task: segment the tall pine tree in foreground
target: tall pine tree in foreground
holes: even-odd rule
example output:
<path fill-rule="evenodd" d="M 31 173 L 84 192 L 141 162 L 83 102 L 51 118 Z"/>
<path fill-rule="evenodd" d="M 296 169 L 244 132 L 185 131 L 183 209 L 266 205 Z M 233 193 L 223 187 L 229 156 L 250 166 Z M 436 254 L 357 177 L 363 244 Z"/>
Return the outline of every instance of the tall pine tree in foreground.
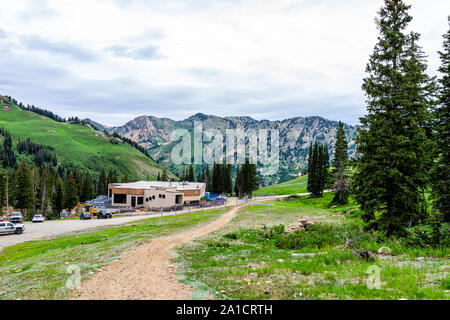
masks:
<path fill-rule="evenodd" d="M 442 63 L 439 71 L 444 75 L 440 81 L 440 105 L 435 109 L 434 116 L 435 120 L 434 124 L 437 147 L 437 159 L 432 171 L 432 179 L 434 206 L 443 215 L 445 222 L 450 222 L 450 28 L 444 36 L 444 50 L 439 53 Z M 449 19 L 448 17 L 450 25 L 450 16 Z"/>
<path fill-rule="evenodd" d="M 401 234 L 405 226 L 413 225 L 425 216 L 425 191 L 430 163 L 429 151 L 430 143 L 426 129 L 429 122 L 429 109 L 433 103 L 430 98 L 435 86 L 433 80 L 425 74 L 426 64 L 423 52 L 417 43 L 420 37 L 418 33 L 407 33 L 406 29 L 412 18 L 408 13 L 410 7 L 401 0 L 386 0 L 384 6 L 380 9 L 377 21 L 379 37 L 366 69 L 367 75 L 362 86 L 367 98 L 367 115 L 361 118 L 361 125 L 356 138 L 358 157 L 355 163 L 357 169 L 354 178 L 354 190 L 357 201 L 365 213 L 365 219 L 371 221 L 370 226 L 386 231 L 386 235 Z M 379 218 L 375 218 L 375 212 L 380 213 Z"/>
<path fill-rule="evenodd" d="M 348 143 L 346 139 L 343 122 L 339 122 L 339 124 L 336 136 L 335 149 L 333 163 L 333 169 L 334 183 L 333 187 L 335 191 L 335 195 L 332 202 L 338 204 L 344 204 L 348 203 L 349 189 L 348 181 L 346 179 L 348 160 Z"/>

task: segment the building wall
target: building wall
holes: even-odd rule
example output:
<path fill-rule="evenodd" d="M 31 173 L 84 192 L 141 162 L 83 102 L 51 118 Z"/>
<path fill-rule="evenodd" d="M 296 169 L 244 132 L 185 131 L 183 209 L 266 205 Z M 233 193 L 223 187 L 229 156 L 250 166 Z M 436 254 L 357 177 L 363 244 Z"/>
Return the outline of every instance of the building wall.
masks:
<path fill-rule="evenodd" d="M 206 187 L 204 186 L 199 190 L 185 190 L 181 191 L 184 193 L 184 201 L 187 202 L 196 202 L 200 201 L 201 198 L 205 196 L 205 191 Z"/>
<path fill-rule="evenodd" d="M 167 208 L 172 207 L 176 205 L 182 205 L 184 201 L 184 196 L 182 192 L 176 192 L 175 190 L 165 189 L 152 188 L 144 190 L 145 189 L 139 189 L 117 188 L 112 190 L 112 205 L 117 206 L 132 207 L 132 197 L 135 197 L 136 201 L 135 207 L 160 208 Z M 115 203 L 115 194 L 119 195 L 123 195 L 127 198 L 125 203 Z M 180 203 L 176 203 L 177 196 Z M 140 199 L 143 199 L 141 204 Z"/>

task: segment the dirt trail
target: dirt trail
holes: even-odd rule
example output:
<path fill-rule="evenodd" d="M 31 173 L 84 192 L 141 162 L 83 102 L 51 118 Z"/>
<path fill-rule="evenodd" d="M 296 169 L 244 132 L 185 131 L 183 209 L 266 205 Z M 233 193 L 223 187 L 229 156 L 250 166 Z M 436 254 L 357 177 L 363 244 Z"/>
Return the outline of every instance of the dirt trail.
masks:
<path fill-rule="evenodd" d="M 233 208 L 224 214 L 217 220 L 207 225 L 194 230 L 162 238 L 148 240 L 149 242 L 130 251 L 121 259 L 107 266 L 101 271 L 95 274 L 81 284 L 81 288 L 74 293 L 74 299 L 94 299 L 115 300 L 136 299 L 157 300 L 164 299 L 172 300 L 191 299 L 194 291 L 192 287 L 179 281 L 175 273 L 175 266 L 169 262 L 173 258 L 171 251 L 177 247 L 187 243 L 196 238 L 217 230 L 227 223 L 235 216 L 242 206 Z"/>

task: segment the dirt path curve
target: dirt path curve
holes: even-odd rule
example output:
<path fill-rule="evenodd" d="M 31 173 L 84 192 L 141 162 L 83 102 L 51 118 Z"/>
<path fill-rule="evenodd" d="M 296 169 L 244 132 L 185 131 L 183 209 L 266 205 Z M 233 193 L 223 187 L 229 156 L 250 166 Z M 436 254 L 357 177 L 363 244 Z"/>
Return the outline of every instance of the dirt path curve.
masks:
<path fill-rule="evenodd" d="M 238 212 L 242 206 L 232 208 L 217 220 L 207 225 L 194 230 L 161 238 L 148 240 L 149 242 L 130 251 L 121 259 L 112 263 L 82 283 L 81 288 L 74 293 L 74 299 L 90 299 L 119 300 L 134 299 L 156 300 L 165 299 L 172 300 L 191 299 L 194 290 L 191 286 L 181 283 L 175 273 L 175 266 L 169 262 L 173 258 L 171 251 L 177 247 L 187 243 L 196 238 L 207 234 L 219 229 L 230 221 Z"/>

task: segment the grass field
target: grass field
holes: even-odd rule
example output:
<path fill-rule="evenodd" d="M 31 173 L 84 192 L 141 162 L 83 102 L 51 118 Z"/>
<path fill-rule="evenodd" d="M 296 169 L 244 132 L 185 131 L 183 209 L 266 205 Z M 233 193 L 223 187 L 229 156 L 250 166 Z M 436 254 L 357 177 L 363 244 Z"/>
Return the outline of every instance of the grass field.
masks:
<path fill-rule="evenodd" d="M 217 218 L 226 209 L 222 209 L 165 217 L 147 219 L 121 226 L 109 227 L 48 240 L 27 242 L 4 248 L 0 255 L 0 299 L 67 299 L 71 291 L 64 285 L 71 274 L 67 272 L 69 267 L 76 266 L 80 269 L 81 279 L 85 279 L 91 274 L 124 255 L 127 251 L 143 243 L 144 239 L 159 237 L 187 230 L 209 222 Z"/>
<path fill-rule="evenodd" d="M 340 207 L 328 208 L 334 194 L 328 193 L 321 199 L 311 199 L 304 197 L 298 200 L 275 201 L 247 207 L 229 224 L 218 232 L 188 244 L 178 250 L 179 275 L 185 282 L 193 285 L 196 289 L 196 296 L 231 299 L 450 299 L 450 280 L 449 247 L 441 247 L 437 249 L 409 247 L 397 241 L 387 240 L 372 233 L 363 231 L 358 209 L 355 203 Z M 365 260 L 356 256 L 350 248 L 341 247 L 348 240 L 353 240 L 353 248 L 375 252 L 381 247 L 386 246 L 392 249 L 392 255 L 376 255 L 374 261 Z M 289 236 L 283 233 L 280 227 L 271 228 L 281 224 L 287 227 L 301 217 L 315 223 L 306 231 L 299 231 Z"/>
<path fill-rule="evenodd" d="M 307 175 L 283 183 L 269 186 L 262 188 L 254 192 L 254 196 L 275 195 L 287 195 L 301 193 L 307 193 Z"/>
<path fill-rule="evenodd" d="M 136 180 L 150 178 L 155 179 L 159 171 L 161 172 L 161 166 L 137 150 L 124 143 L 111 144 L 111 137 L 107 137 L 87 126 L 61 123 L 32 112 L 25 111 L 8 101 L 3 101 L 0 107 L 0 125 L 10 131 L 15 144 L 19 138 L 23 140 L 29 138 L 35 143 L 43 145 L 56 153 L 58 160 L 66 166 L 72 165 L 82 170 L 89 170 L 97 176 L 103 167 L 107 171 L 111 168 L 116 169 L 122 178 L 126 172 L 130 180 Z M 8 106 L 11 110 L 5 111 L 3 106 Z"/>

